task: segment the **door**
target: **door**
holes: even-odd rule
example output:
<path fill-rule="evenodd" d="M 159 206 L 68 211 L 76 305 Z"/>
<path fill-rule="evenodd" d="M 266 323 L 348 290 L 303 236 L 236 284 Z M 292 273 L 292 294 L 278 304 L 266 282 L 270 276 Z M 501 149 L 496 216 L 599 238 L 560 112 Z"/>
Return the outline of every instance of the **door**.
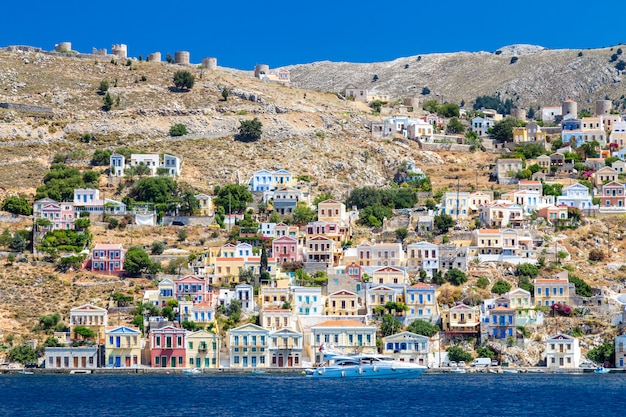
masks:
<path fill-rule="evenodd" d="M 117 356 L 115 358 L 115 365 L 113 365 L 117 368 L 121 367 L 121 357 Z"/>
<path fill-rule="evenodd" d="M 292 356 L 289 356 L 288 359 L 288 367 L 292 367 L 293 365 L 293 360 Z"/>
<path fill-rule="evenodd" d="M 256 367 L 257 362 L 257 358 L 256 356 L 252 356 L 251 361 L 251 365 L 252 367 Z"/>
<path fill-rule="evenodd" d="M 130 367 L 131 365 L 131 360 L 130 356 L 127 356 L 125 359 L 125 367 Z"/>
<path fill-rule="evenodd" d="M 278 357 L 278 367 L 283 367 L 283 357 L 284 356 L 280 355 Z"/>
<path fill-rule="evenodd" d="M 162 355 L 161 360 L 162 367 L 167 367 L 167 357 Z"/>
<path fill-rule="evenodd" d="M 201 358 L 197 357 L 196 360 L 196 368 L 200 368 L 201 366 Z"/>

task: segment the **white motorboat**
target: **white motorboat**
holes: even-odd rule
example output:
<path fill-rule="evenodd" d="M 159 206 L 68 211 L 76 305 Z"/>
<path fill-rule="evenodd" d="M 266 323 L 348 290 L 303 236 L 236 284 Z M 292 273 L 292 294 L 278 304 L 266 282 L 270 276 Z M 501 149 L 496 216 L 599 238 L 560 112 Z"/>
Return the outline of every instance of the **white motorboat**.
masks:
<path fill-rule="evenodd" d="M 320 378 L 354 378 L 377 379 L 400 379 L 415 378 L 422 374 L 427 368 L 410 362 L 402 362 L 387 356 L 376 354 L 365 354 L 345 355 L 334 353 L 327 351 L 322 347 L 320 350 L 324 353 L 324 359 L 329 363 L 325 366 L 306 369 L 304 372 L 307 377 Z"/>

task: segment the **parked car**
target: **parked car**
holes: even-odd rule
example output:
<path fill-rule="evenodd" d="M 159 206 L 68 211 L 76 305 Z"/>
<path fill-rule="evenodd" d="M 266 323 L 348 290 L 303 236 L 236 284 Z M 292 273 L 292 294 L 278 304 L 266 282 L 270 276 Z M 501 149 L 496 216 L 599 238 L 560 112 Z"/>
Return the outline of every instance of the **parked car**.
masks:
<path fill-rule="evenodd" d="M 459 361 L 458 363 L 458 367 L 466 367 L 466 363 L 463 361 Z"/>
<path fill-rule="evenodd" d="M 450 361 L 448 365 L 448 366 L 453 367 L 457 367 L 458 365 L 456 361 Z"/>
<path fill-rule="evenodd" d="M 584 361 L 579 364 L 580 369 L 581 368 L 587 368 L 592 369 L 597 367 L 593 362 L 589 361 Z"/>
<path fill-rule="evenodd" d="M 492 360 L 491 362 L 491 366 L 498 366 L 499 364 L 497 360 Z"/>

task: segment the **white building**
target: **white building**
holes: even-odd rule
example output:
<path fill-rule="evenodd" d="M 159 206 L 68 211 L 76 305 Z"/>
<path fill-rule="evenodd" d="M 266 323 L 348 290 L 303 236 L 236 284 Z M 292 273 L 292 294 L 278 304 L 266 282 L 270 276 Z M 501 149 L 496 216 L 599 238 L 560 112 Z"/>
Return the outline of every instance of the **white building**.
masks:
<path fill-rule="evenodd" d="M 558 334 L 546 340 L 546 366 L 549 368 L 578 368 L 580 363 L 581 353 L 578 339 L 564 334 Z"/>
<path fill-rule="evenodd" d="M 293 306 L 294 306 L 293 310 L 296 315 L 323 315 L 323 302 L 322 298 L 321 287 L 306 287 L 296 286 L 291 288 L 292 294 Z"/>

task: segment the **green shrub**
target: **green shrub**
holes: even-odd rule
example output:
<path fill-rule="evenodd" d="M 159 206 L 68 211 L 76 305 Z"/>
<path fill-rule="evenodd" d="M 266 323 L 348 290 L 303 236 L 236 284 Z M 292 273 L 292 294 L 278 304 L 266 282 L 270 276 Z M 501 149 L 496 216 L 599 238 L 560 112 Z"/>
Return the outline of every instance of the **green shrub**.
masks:
<path fill-rule="evenodd" d="M 188 133 L 186 126 L 183 124 L 175 124 L 173 125 L 172 125 L 169 132 L 170 136 L 174 137 L 187 135 Z"/>

